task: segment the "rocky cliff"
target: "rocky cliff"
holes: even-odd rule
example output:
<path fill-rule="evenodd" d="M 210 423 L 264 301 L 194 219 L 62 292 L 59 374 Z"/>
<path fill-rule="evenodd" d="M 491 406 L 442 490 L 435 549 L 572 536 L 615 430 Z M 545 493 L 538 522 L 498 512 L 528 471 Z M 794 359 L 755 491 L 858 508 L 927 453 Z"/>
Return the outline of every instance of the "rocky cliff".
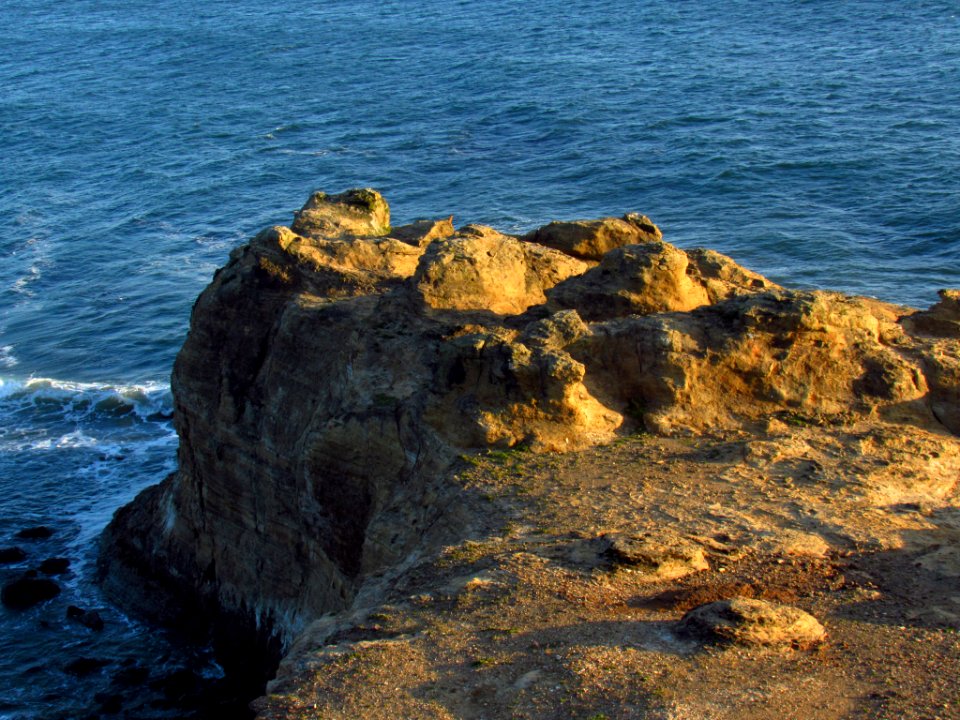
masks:
<path fill-rule="evenodd" d="M 786 290 L 711 250 L 682 250 L 663 241 L 660 230 L 644 215 L 553 223 L 519 238 L 476 224 L 455 229 L 450 218 L 391 228 L 388 204 L 373 190 L 354 190 L 338 195 L 314 194 L 288 227 L 270 227 L 233 253 L 194 306 L 190 331 L 174 367 L 175 421 L 180 440 L 178 471 L 118 512 L 102 539 L 101 569 L 107 589 L 122 603 L 161 620 L 218 627 L 222 637 L 258 637 L 277 649 L 295 639 L 311 621 L 373 595 L 440 547 L 464 538 L 479 521 L 459 499 L 464 489 L 448 479 L 459 458 L 482 448 L 570 451 L 599 446 L 640 431 L 668 437 L 760 436 L 784 427 L 838 428 L 870 422 L 941 436 L 960 432 L 960 294 L 943 290 L 939 304 L 924 312 L 831 292 Z"/>

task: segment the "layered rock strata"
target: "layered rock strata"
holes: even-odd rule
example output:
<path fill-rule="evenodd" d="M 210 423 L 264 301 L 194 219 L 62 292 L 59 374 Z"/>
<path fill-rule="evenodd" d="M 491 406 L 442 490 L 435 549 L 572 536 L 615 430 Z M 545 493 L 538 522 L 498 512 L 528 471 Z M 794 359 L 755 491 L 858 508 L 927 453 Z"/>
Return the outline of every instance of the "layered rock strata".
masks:
<path fill-rule="evenodd" d="M 940 303 L 922 314 L 859 296 L 784 289 L 716 252 L 674 248 L 645 215 L 548 225 L 521 238 L 472 224 L 455 230 L 451 218 L 392 228 L 387 203 L 373 190 L 354 190 L 338 195 L 313 194 L 290 227 L 270 227 L 233 253 L 194 306 L 190 331 L 174 367 L 175 424 L 180 437 L 178 471 L 119 511 L 103 536 L 101 568 L 107 588 L 120 602 L 170 622 L 187 619 L 288 643 L 313 618 L 348 607 L 357 596 L 465 530 L 470 520 L 458 515 L 444 473 L 461 453 L 480 448 L 582 449 L 640 430 L 667 435 L 762 431 L 773 423 L 840 425 L 869 419 L 958 434 L 960 296 L 944 291 Z"/>

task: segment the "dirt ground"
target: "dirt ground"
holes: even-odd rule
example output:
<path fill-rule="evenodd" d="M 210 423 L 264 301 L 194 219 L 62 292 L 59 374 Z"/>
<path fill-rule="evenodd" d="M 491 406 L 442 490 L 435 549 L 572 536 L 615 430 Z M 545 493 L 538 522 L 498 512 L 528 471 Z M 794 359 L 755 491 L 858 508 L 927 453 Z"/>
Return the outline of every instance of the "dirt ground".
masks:
<path fill-rule="evenodd" d="M 575 720 L 773 718 L 960 718 L 960 445 L 955 437 L 882 422 L 830 428 L 790 417 L 771 420 L 761 433 L 675 439 L 638 435 L 583 452 L 560 455 L 498 450 L 464 458 L 449 482 L 451 505 L 463 520 L 463 540 L 411 559 L 410 566 L 359 601 L 351 612 L 316 620 L 291 650 L 267 696 L 254 703 L 261 720 L 304 718 L 425 718 Z M 712 643 L 683 632 L 679 622 L 685 612 L 704 603 L 736 597 L 757 598 L 806 610 L 825 626 L 827 639 L 809 648 Z M 640 545 L 643 558 L 616 550 Z"/>

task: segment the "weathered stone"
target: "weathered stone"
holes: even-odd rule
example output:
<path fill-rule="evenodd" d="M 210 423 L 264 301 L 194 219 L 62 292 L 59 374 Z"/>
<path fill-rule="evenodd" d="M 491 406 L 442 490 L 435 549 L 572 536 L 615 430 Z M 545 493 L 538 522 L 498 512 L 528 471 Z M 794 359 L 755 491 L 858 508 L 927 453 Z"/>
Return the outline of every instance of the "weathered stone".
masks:
<path fill-rule="evenodd" d="M 614 249 L 605 255 L 598 266 L 553 288 L 549 293 L 550 301 L 560 307 L 576 309 L 587 321 L 607 320 L 634 314 L 647 314 L 672 311 L 687 311 L 709 303 L 708 295 L 703 286 L 693 281 L 688 273 L 687 254 L 666 243 L 656 241 Z"/>
<path fill-rule="evenodd" d="M 697 250 L 687 253 L 665 242 L 656 240 L 611 250 L 602 259 L 599 265 L 582 274 L 559 284 L 547 293 L 552 307 L 576 308 L 587 321 L 603 321 L 636 314 L 641 315 L 689 310 L 735 297 L 779 288 L 768 280 L 739 266 L 729 258 L 713 251 Z"/>
<path fill-rule="evenodd" d="M 390 231 L 390 213 L 388 204 L 378 192 L 369 188 L 364 189 L 352 189 L 336 195 L 328 195 L 322 192 L 315 192 L 296 214 L 292 229 L 297 234 L 306 236 L 332 239 L 348 236 L 360 237 L 367 236 L 382 236 Z"/>
<path fill-rule="evenodd" d="M 929 389 L 920 366 L 899 351 L 890 348 L 885 337 L 903 337 L 894 308 L 875 301 L 822 292 L 771 291 L 740 296 L 688 312 L 629 317 L 590 326 L 592 332 L 569 347 L 572 357 L 588 365 L 597 398 L 615 406 L 616 401 L 628 403 L 649 430 L 662 433 L 713 428 L 736 428 L 750 422 L 764 422 L 776 412 L 798 412 L 837 418 L 874 413 L 888 405 L 904 418 L 928 427 L 933 419 L 930 408 L 922 402 Z"/>
<path fill-rule="evenodd" d="M 920 360 L 929 389 L 929 397 L 933 414 L 947 429 L 956 434 L 960 434 L 960 290 L 939 290 L 940 301 L 928 310 L 907 315 L 902 320 L 903 326 L 925 350 Z"/>
<path fill-rule="evenodd" d="M 658 227 L 646 216 L 630 213 L 622 219 L 606 218 L 598 220 L 556 221 L 535 230 L 523 237 L 525 241 L 556 249 L 575 257 L 586 260 L 600 260 L 609 250 L 628 245 L 662 240 L 662 234 Z"/>
<path fill-rule="evenodd" d="M 453 224 L 453 215 L 445 219 L 432 221 L 428 220 L 420 220 L 410 224 L 390 229 L 390 237 L 421 248 L 438 239 L 442 239 L 452 236 L 455 232 Z"/>
<path fill-rule="evenodd" d="M 605 553 L 616 564 L 630 567 L 649 576 L 653 579 L 675 579 L 697 572 L 710 569 L 702 547 L 680 537 L 663 539 L 647 536 L 636 537 L 622 534 L 608 534 L 603 537 L 609 545 Z"/>
<path fill-rule="evenodd" d="M 376 291 L 388 283 L 408 277 L 415 271 L 423 250 L 402 241 L 390 238 L 357 238 L 349 237 L 333 239 L 303 237 L 284 227 L 274 227 L 261 232 L 239 258 L 247 263 L 263 285 L 281 290 L 307 292 L 312 294 L 332 297 L 368 294 Z"/>
<path fill-rule="evenodd" d="M 471 225 L 461 229 L 455 236 L 432 243 L 422 259 L 414 277 L 416 292 L 426 306 L 435 309 L 466 311 L 478 310 L 503 315 L 518 314 L 545 301 L 544 292 L 559 282 L 588 268 L 585 264 L 562 253 L 531 245 L 501 234 L 491 228 Z"/>
<path fill-rule="evenodd" d="M 713 250 L 698 248 L 686 252 L 688 262 L 687 271 L 694 280 L 704 287 L 710 303 L 716 303 L 736 296 L 780 288 L 766 278 L 739 265 L 730 258 Z"/>
<path fill-rule="evenodd" d="M 928 310 L 911 314 L 904 318 L 904 325 L 913 333 L 939 337 L 960 338 L 960 289 L 941 289 L 938 293 L 941 300 Z"/>
<path fill-rule="evenodd" d="M 686 613 L 678 625 L 679 631 L 712 641 L 751 646 L 781 646 L 807 649 L 823 641 L 826 636 L 826 631 L 816 618 L 799 609 L 762 600 L 746 598 L 734 598 L 702 605 Z"/>
<path fill-rule="evenodd" d="M 454 514 L 446 471 L 462 452 L 490 446 L 564 450 L 604 443 L 639 426 L 663 434 L 751 430 L 808 419 L 836 424 L 881 418 L 942 433 L 957 389 L 958 340 L 910 334 L 903 308 L 837 293 L 786 291 L 709 250 L 683 253 L 642 228 L 643 220 L 599 221 L 545 232 L 582 239 L 563 246 L 591 257 L 612 246 L 600 264 L 484 227 L 470 225 L 447 237 L 422 228 L 373 238 L 371 212 L 351 205 L 338 226 L 342 203 L 313 199 L 295 229 L 273 227 L 236 252 L 198 299 L 172 378 L 179 446 L 177 471 L 119 511 L 103 536 L 101 564 L 106 590 L 123 604 L 164 620 L 209 624 L 222 635 L 255 637 L 275 654 L 279 635 L 288 641 L 316 617 L 348 607 L 370 580 L 461 531 L 469 520 Z M 353 212 L 365 217 L 366 226 L 351 225 Z M 670 567 L 666 551 L 653 568 Z"/>

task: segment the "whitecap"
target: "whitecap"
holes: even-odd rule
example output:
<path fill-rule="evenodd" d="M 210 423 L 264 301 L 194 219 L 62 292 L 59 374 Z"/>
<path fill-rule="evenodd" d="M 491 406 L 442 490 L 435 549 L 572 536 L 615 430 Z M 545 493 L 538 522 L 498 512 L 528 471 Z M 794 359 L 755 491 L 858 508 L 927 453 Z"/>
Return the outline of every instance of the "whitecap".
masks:
<path fill-rule="evenodd" d="M 0 400 L 16 395 L 23 387 L 23 383 L 19 381 L 4 378 L 0 377 Z"/>
<path fill-rule="evenodd" d="M 168 423 L 172 417 L 174 405 L 168 383 L 153 381 L 140 384 L 120 384 L 66 381 L 49 378 L 35 378 L 21 379 L 0 377 L 0 408 L 16 411 L 42 406 L 47 411 L 59 409 L 63 420 L 78 423 L 93 419 L 106 420 L 123 417 L 132 413 L 142 422 L 155 423 Z"/>
<path fill-rule="evenodd" d="M 108 446 L 101 445 L 97 438 L 88 435 L 80 429 L 78 429 L 63 435 L 56 440 L 49 443 L 49 447 L 58 449 L 77 448 L 95 448 L 102 451 L 107 449 Z"/>
<path fill-rule="evenodd" d="M 0 346 L 0 366 L 7 368 L 15 367 L 18 363 L 17 358 L 12 354 L 13 348 L 12 344 L 5 346 Z"/>

